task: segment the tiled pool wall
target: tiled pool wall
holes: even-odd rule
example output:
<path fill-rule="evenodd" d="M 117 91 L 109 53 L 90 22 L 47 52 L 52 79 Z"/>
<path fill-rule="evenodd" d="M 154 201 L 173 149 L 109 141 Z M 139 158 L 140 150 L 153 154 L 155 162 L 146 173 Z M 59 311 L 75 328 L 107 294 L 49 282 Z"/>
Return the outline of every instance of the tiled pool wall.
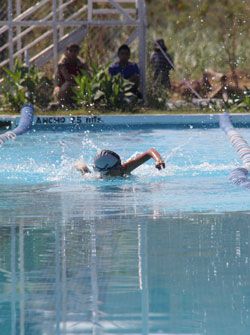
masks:
<path fill-rule="evenodd" d="M 49 130 L 53 129 L 58 130 L 70 129 L 74 130 L 81 129 L 90 128 L 98 130 L 100 128 L 132 126 L 138 127 L 143 126 L 152 125 L 160 127 L 162 126 L 172 128 L 187 128 L 191 127 L 198 128 L 219 128 L 219 114 L 196 114 L 152 115 L 144 115 L 138 114 L 136 115 L 83 115 L 79 116 L 49 115 L 39 115 L 35 116 L 33 124 L 33 129 L 38 130 Z M 0 116 L 0 130 L 14 129 L 19 124 L 20 117 L 16 116 Z M 243 127 L 250 127 L 250 114 L 232 114 L 232 121 L 234 126 Z"/>

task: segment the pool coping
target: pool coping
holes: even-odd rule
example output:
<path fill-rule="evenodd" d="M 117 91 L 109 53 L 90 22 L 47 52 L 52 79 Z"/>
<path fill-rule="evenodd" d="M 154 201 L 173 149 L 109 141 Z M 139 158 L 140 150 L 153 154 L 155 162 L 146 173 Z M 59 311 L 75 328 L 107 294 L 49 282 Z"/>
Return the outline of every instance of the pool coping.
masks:
<path fill-rule="evenodd" d="M 148 114 L 146 115 L 138 114 L 132 115 L 82 115 L 76 116 L 54 115 L 55 116 L 47 115 L 35 115 L 32 128 L 40 130 L 44 129 L 69 128 L 82 128 L 91 126 L 93 129 L 94 125 L 98 127 L 103 126 L 135 126 L 152 125 L 161 126 L 200 127 L 204 128 L 209 127 L 219 128 L 219 114 L 168 114 L 164 115 L 160 114 Z M 0 117 L 0 128 L 13 129 L 18 125 L 20 118 L 19 116 L 4 115 Z M 232 115 L 231 116 L 233 124 L 240 127 L 250 127 L 250 114 L 237 113 Z"/>

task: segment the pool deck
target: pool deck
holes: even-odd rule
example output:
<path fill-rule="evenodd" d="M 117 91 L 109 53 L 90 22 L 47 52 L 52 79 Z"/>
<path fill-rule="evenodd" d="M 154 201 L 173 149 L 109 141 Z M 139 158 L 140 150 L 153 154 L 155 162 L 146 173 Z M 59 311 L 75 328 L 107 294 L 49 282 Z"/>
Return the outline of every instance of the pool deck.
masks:
<path fill-rule="evenodd" d="M 131 126 L 145 126 L 149 125 L 169 127 L 192 128 L 219 128 L 219 114 L 169 114 L 165 115 L 159 114 L 150 115 L 142 114 L 135 114 L 133 115 L 102 115 L 92 116 L 88 115 L 74 116 L 57 115 L 53 116 L 49 115 L 35 115 L 33 123 L 33 129 L 40 130 L 56 129 L 60 130 L 71 128 L 76 130 L 90 127 L 100 129 L 100 127 Z M 0 129 L 13 129 L 18 125 L 20 118 L 19 116 L 3 115 L 0 118 Z M 238 113 L 231 116 L 233 125 L 240 127 L 250 127 L 250 114 L 242 114 Z"/>

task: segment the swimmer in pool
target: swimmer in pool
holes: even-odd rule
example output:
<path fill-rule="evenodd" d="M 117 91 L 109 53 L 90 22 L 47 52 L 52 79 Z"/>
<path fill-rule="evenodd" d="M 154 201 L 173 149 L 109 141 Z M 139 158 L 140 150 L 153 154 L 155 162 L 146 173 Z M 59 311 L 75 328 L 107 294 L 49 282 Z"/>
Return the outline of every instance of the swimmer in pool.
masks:
<path fill-rule="evenodd" d="M 95 157 L 94 162 L 93 168 L 95 172 L 99 172 L 102 178 L 107 176 L 112 177 L 129 175 L 132 171 L 138 167 L 143 164 L 151 158 L 155 160 L 155 167 L 159 170 L 165 168 L 165 163 L 161 156 L 157 150 L 152 148 L 145 152 L 134 157 L 123 163 L 122 163 L 119 155 L 112 151 L 108 150 L 103 150 Z M 75 164 L 75 168 L 83 174 L 83 175 L 87 173 L 91 173 L 91 171 L 83 161 L 79 161 Z"/>

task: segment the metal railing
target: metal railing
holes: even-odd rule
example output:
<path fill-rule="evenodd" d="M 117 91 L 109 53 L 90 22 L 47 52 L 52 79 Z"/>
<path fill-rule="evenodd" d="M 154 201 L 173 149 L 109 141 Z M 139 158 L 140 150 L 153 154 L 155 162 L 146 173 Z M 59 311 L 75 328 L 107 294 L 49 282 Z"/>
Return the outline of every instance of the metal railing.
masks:
<path fill-rule="evenodd" d="M 87 33 L 87 29 L 91 26 L 102 27 L 120 27 L 129 26 L 134 28 L 133 34 L 133 40 L 138 37 L 139 45 L 139 60 L 141 71 L 141 80 L 144 91 L 146 60 L 146 21 L 145 0 L 139 0 L 41 0 L 29 8 L 22 11 L 22 0 L 7 0 L 5 7 L 0 11 L 5 13 L 0 16 L 0 40 L 4 41 L 0 45 L 0 67 L 6 66 L 13 68 L 15 58 L 30 59 L 30 63 L 34 63 L 39 66 L 42 66 L 52 58 L 55 72 L 56 70 L 59 53 L 64 51 L 66 47 L 66 43 L 79 43 Z M 35 29 L 39 32 L 31 36 Z M 41 12 L 46 14 L 41 17 Z"/>
<path fill-rule="evenodd" d="M 14 63 L 14 59 L 18 57 L 24 60 L 24 55 L 28 53 L 32 47 L 36 46 L 37 48 L 36 52 L 42 56 L 43 49 L 47 49 L 48 45 L 48 39 L 52 34 L 53 40 L 55 64 L 57 60 L 57 47 L 60 39 L 62 39 L 68 34 L 64 35 L 64 29 L 60 26 L 59 35 L 58 32 L 58 20 L 62 19 L 65 26 L 71 27 L 71 21 L 76 20 L 78 24 L 82 19 L 81 15 L 85 12 L 87 13 L 87 5 L 84 6 L 76 12 L 63 20 L 63 13 L 69 9 L 71 5 L 77 2 L 76 0 L 60 1 L 59 7 L 57 0 L 41 0 L 21 13 L 21 0 L 16 0 L 15 7 L 16 7 L 14 12 L 13 0 L 8 0 L 7 15 L 8 20 L 4 20 L 0 21 L 0 38 L 8 32 L 8 40 L 0 46 L 0 54 L 8 55 L 8 57 L 1 57 L 0 59 L 6 58 L 0 62 L 0 67 L 8 65 L 11 69 Z M 32 41 L 29 41 L 29 34 L 32 33 L 33 29 L 41 26 L 48 29 L 47 31 L 34 38 Z M 46 9 L 47 15 L 41 19 L 33 19 L 41 8 Z M 41 44 L 46 44 L 46 47 L 41 48 Z"/>

